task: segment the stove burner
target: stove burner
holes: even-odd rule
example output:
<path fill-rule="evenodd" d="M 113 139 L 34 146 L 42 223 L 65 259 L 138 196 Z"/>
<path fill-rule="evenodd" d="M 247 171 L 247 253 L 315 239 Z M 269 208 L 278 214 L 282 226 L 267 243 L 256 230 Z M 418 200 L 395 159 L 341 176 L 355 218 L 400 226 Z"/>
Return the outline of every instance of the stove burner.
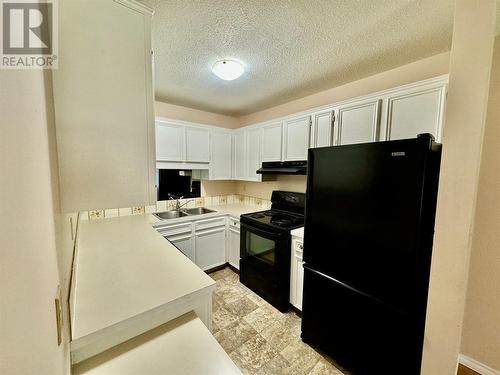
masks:
<path fill-rule="evenodd" d="M 271 223 L 280 226 L 288 226 L 292 224 L 292 220 L 283 218 L 279 219 L 277 219 L 271 220 Z"/>
<path fill-rule="evenodd" d="M 264 215 L 260 214 L 256 213 L 258 214 L 252 214 L 251 217 L 257 219 L 265 218 L 264 217 Z"/>

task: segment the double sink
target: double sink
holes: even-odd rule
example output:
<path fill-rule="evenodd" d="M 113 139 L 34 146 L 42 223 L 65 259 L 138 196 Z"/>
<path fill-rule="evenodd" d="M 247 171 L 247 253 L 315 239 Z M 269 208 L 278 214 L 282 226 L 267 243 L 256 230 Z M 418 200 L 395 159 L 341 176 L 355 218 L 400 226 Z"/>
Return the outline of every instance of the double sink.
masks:
<path fill-rule="evenodd" d="M 179 218 L 187 216 L 201 215 L 202 214 L 217 212 L 214 210 L 208 209 L 204 207 L 196 207 L 198 208 L 194 208 L 179 210 L 174 210 L 157 213 L 152 214 L 162 220 Z"/>

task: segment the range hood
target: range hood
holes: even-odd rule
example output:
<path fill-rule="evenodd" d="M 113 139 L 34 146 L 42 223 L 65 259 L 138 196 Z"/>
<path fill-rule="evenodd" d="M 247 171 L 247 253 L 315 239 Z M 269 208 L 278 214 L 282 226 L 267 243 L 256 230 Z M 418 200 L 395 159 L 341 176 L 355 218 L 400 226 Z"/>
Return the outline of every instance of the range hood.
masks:
<path fill-rule="evenodd" d="M 263 162 L 261 168 L 256 171 L 257 174 L 268 175 L 307 175 L 307 161 L 303 161 L 299 161 L 277 162 Z"/>

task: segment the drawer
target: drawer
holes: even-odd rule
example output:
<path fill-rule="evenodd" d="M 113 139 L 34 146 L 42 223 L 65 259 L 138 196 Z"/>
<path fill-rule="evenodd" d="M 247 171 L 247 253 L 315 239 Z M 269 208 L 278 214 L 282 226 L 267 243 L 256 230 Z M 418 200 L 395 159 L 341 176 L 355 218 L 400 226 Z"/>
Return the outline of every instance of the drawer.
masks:
<path fill-rule="evenodd" d="M 226 225 L 226 217 L 219 217 L 215 218 L 207 219 L 196 221 L 195 224 L 195 231 L 198 231 L 215 227 L 224 226 Z"/>
<path fill-rule="evenodd" d="M 239 220 L 232 217 L 230 217 L 228 218 L 229 222 L 229 226 L 233 228 L 239 229 L 240 228 L 240 224 Z"/>
<path fill-rule="evenodd" d="M 191 234 L 192 230 L 192 223 L 190 222 L 188 223 L 177 224 L 161 227 L 156 227 L 157 231 L 165 237 L 169 238 L 169 237 L 178 235 L 187 234 Z"/>

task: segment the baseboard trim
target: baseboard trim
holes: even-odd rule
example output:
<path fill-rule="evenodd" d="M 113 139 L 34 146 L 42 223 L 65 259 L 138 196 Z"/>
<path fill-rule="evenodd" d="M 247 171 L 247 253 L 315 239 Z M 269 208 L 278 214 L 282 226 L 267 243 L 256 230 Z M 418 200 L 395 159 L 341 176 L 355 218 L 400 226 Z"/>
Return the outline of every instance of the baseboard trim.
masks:
<path fill-rule="evenodd" d="M 461 354 L 459 354 L 459 363 L 477 372 L 482 375 L 500 375 L 500 371 L 494 369 L 490 367 L 485 365 L 480 362 L 465 355 Z"/>

